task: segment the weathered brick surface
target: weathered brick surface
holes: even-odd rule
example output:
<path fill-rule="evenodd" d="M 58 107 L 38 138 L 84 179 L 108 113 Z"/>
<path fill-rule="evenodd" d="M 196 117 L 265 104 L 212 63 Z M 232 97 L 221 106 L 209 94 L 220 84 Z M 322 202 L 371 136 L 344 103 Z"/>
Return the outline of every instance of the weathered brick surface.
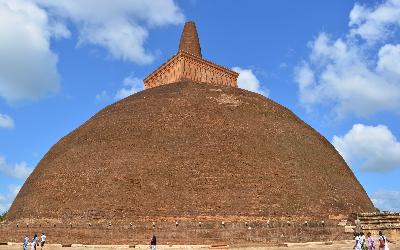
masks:
<path fill-rule="evenodd" d="M 360 222 L 361 230 L 365 232 L 370 232 L 374 235 L 378 235 L 379 231 L 383 231 L 387 237 L 391 240 L 400 240 L 400 212 L 375 212 L 373 213 L 363 213 L 358 215 L 357 217 Z"/>
<path fill-rule="evenodd" d="M 369 212 L 374 210 L 372 203 L 348 166 L 330 143 L 286 108 L 262 96 L 242 89 L 189 82 L 180 82 L 142 91 L 105 108 L 53 146 L 37 166 L 20 191 L 11 207 L 3 225 L 50 223 L 81 225 L 96 224 L 145 223 L 168 221 L 170 227 L 175 221 L 193 223 L 210 221 L 217 225 L 224 221 L 228 224 L 285 219 L 292 221 L 317 221 L 346 218 L 350 213 Z M 233 237 L 229 232 L 203 229 L 200 234 L 188 226 L 187 230 L 177 231 L 173 241 L 182 242 L 187 231 L 191 240 L 198 242 L 206 238 Z M 268 234 L 275 239 L 285 227 L 277 227 L 270 231 L 254 231 L 261 235 Z M 94 242 L 90 232 L 77 230 L 74 234 L 78 235 L 82 233 L 81 240 Z M 243 240 L 247 237 L 243 230 L 232 231 L 232 235 Z M 157 232 L 167 238 L 171 231 L 167 227 Z M 0 230 L 0 240 L 9 237 L 6 230 Z M 146 228 L 140 235 L 148 237 L 149 232 Z M 125 233 L 119 229 L 111 232 L 117 235 Z M 23 231 L 8 234 L 16 238 Z M 324 237 L 332 237 L 329 232 Z"/>
<path fill-rule="evenodd" d="M 189 53 L 193 55 L 201 58 L 202 57 L 200 44 L 196 27 L 195 23 L 192 21 L 188 21 L 190 22 L 186 22 L 183 30 L 182 33 L 179 45 L 179 50 L 188 52 Z"/>
<path fill-rule="evenodd" d="M 206 83 L 214 85 L 219 85 L 237 87 L 237 81 L 238 73 L 230 70 L 206 60 L 194 56 L 184 51 L 180 51 L 143 80 L 146 89 L 185 80 L 190 80 L 199 83 Z"/>
<path fill-rule="evenodd" d="M 138 222 L 131 225 L 127 223 L 123 224 L 112 224 L 110 227 L 108 223 L 87 225 L 77 224 L 58 224 L 54 225 L 43 223 L 40 226 L 38 223 L 27 226 L 21 224 L 17 228 L 15 223 L 11 225 L 0 225 L 0 242 L 20 242 L 26 234 L 31 236 L 35 233 L 45 232 L 48 238 L 48 243 L 73 244 L 127 244 L 131 245 L 148 243 L 149 239 L 153 234 L 157 235 L 158 243 L 167 245 L 172 244 L 213 244 L 217 243 L 234 244 L 264 243 L 279 242 L 298 242 L 343 240 L 352 238 L 352 234 L 345 234 L 342 227 L 328 223 L 324 226 L 317 222 L 309 223 L 307 226 L 303 224 L 286 224 L 286 222 L 265 224 L 265 222 L 251 222 L 247 224 L 243 222 L 227 222 L 222 227 L 221 222 L 209 221 L 203 222 L 200 227 L 197 222 L 180 222 L 178 226 L 173 221 L 165 222 L 156 222 L 155 228 L 150 221 L 146 223 Z"/>
<path fill-rule="evenodd" d="M 226 86 L 237 87 L 237 83 L 238 73 L 209 61 L 202 58 L 200 46 L 196 28 L 194 22 L 187 22 L 182 33 L 178 53 L 171 58 L 144 79 L 144 85 L 146 89 L 185 80 L 190 80 L 194 82 L 205 83 L 216 85 L 222 85 Z"/>

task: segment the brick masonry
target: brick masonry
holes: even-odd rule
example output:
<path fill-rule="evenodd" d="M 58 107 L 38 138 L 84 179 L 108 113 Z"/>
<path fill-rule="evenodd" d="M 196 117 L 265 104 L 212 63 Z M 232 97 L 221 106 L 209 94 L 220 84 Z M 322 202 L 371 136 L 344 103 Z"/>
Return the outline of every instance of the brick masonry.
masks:
<path fill-rule="evenodd" d="M 365 232 L 370 232 L 374 235 L 378 235 L 379 231 L 383 231 L 386 236 L 391 240 L 400 240 L 400 213 L 396 212 L 377 212 L 373 213 L 362 213 L 357 216 L 360 226 L 359 230 Z"/>
<path fill-rule="evenodd" d="M 157 221 L 154 225 L 151 221 L 145 222 L 135 222 L 131 223 L 127 222 L 111 223 L 105 221 L 101 223 L 83 224 L 81 222 L 69 223 L 49 223 L 36 221 L 36 223 L 27 225 L 22 223 L 18 224 L 16 223 L 5 225 L 0 225 L 0 242 L 21 242 L 24 235 L 32 236 L 35 233 L 45 232 L 48 238 L 48 243 L 71 244 L 127 244 L 131 245 L 138 244 L 146 244 L 154 233 L 157 236 L 159 244 L 169 245 L 170 244 L 211 244 L 222 243 L 231 245 L 236 244 L 248 244 L 295 242 L 326 241 L 334 241 L 348 239 L 352 239 L 352 234 L 344 234 L 344 229 L 334 221 L 328 221 L 323 224 L 319 221 L 298 222 L 274 221 L 269 222 L 263 221 L 235 222 L 207 221 L 177 221 L 172 220 L 170 221 Z"/>
<path fill-rule="evenodd" d="M 186 22 L 183 30 L 182 33 L 179 45 L 179 50 L 181 51 L 185 51 L 193 55 L 201 58 L 202 57 L 200 44 L 196 27 L 195 23 L 193 21 L 189 21 L 187 22 Z"/>
<path fill-rule="evenodd" d="M 135 242 L 146 242 L 152 233 L 152 222 L 156 223 L 155 231 L 161 241 L 176 243 L 196 243 L 286 241 L 303 241 L 333 239 L 348 236 L 344 231 L 344 226 L 337 226 L 341 219 L 346 219 L 349 214 L 374 211 L 373 205 L 364 190 L 342 158 L 328 141 L 284 107 L 258 94 L 232 87 L 188 82 L 180 82 L 149 89 L 133 95 L 107 107 L 55 144 L 43 158 L 22 187 L 0 228 L 0 241 L 18 240 L 26 233 L 45 231 L 54 242 L 63 241 L 97 244 L 117 244 Z M 132 222 L 136 229 L 127 228 Z M 245 227 L 245 222 L 249 222 L 250 230 Z"/>
<path fill-rule="evenodd" d="M 233 87 L 237 87 L 237 81 L 238 73 L 209 61 L 202 58 L 201 50 L 196 28 L 194 22 L 187 22 L 182 33 L 178 53 L 171 58 L 144 79 L 144 84 L 146 89 L 176 82 L 185 80 L 189 80 L 200 83 L 207 83 L 215 85 L 221 85 Z"/>

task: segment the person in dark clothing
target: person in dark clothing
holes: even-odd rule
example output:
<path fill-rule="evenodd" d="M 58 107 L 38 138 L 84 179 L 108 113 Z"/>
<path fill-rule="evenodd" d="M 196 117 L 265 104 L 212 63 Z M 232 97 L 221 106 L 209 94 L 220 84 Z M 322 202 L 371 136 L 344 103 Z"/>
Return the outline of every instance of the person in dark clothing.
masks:
<path fill-rule="evenodd" d="M 154 234 L 153 236 L 150 243 L 150 249 L 152 250 L 156 250 L 156 237 Z"/>

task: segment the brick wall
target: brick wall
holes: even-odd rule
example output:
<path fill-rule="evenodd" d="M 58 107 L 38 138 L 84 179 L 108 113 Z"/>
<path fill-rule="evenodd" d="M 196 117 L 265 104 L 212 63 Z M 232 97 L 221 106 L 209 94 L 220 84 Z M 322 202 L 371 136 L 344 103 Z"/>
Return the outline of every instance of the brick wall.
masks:
<path fill-rule="evenodd" d="M 180 51 L 173 57 L 144 79 L 145 89 L 184 80 L 189 80 L 200 83 L 208 83 L 216 85 L 222 85 L 226 86 L 237 87 L 237 80 L 238 74 L 230 70 L 198 57 L 192 55 L 184 51 Z"/>
<path fill-rule="evenodd" d="M 227 244 L 287 242 L 329 241 L 334 240 L 351 239 L 351 234 L 345 234 L 344 229 L 335 222 L 324 223 L 318 222 L 299 223 L 273 222 L 269 223 L 261 222 L 246 223 L 242 222 L 202 222 L 178 222 L 178 226 L 175 222 L 172 221 L 168 222 L 158 222 L 153 226 L 152 222 L 148 222 L 117 224 L 102 223 L 86 224 L 41 224 L 21 225 L 11 224 L 13 225 L 0 224 L 0 242 L 21 242 L 26 233 L 30 238 L 35 233 L 45 232 L 48 237 L 48 243 L 74 244 L 72 243 L 88 244 L 147 244 L 153 233 L 157 236 L 159 244 L 204 244 L 223 243 Z"/>
<path fill-rule="evenodd" d="M 360 225 L 361 230 L 365 233 L 367 232 L 371 232 L 371 234 L 377 237 L 379 232 L 379 231 L 383 231 L 386 236 L 391 240 L 400 240 L 400 213 L 390 212 L 378 212 L 376 213 L 364 213 L 358 214 L 357 218 L 358 218 Z"/>

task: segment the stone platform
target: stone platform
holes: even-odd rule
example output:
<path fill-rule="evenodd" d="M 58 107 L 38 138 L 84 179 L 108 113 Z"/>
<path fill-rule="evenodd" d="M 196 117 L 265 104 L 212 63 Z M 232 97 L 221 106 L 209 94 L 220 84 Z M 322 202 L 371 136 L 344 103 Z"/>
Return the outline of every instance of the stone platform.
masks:
<path fill-rule="evenodd" d="M 345 227 L 341 226 L 335 221 L 307 221 L 307 223 L 291 221 L 290 222 L 286 221 L 264 221 L 252 222 L 180 221 L 177 225 L 175 221 L 166 221 L 153 223 L 136 222 L 131 224 L 127 223 L 105 222 L 101 223 L 83 224 L 78 222 L 72 223 L 47 223 L 45 222 L 33 224 L 22 223 L 4 224 L 0 224 L 0 242 L 19 242 L 26 234 L 31 237 L 35 233 L 39 234 L 45 232 L 51 243 L 72 244 L 122 244 L 129 245 L 146 244 L 151 236 L 155 233 L 159 243 L 167 245 L 174 244 L 188 245 L 195 244 L 223 244 L 230 245 L 245 244 L 249 245 L 266 244 L 270 244 L 274 245 L 286 242 L 335 241 L 352 239 L 352 233 L 345 233 Z"/>
<path fill-rule="evenodd" d="M 302 250 L 311 249 L 326 250 L 330 249 L 341 250 L 345 250 L 351 249 L 353 245 L 353 241 L 336 241 L 334 242 L 318 242 L 296 243 L 288 243 L 277 246 L 269 245 L 265 244 L 253 245 L 230 245 L 226 246 L 216 245 L 158 245 L 157 248 L 158 250 L 169 249 L 167 250 L 190 249 L 239 249 L 254 250 L 265 249 L 270 250 L 293 249 Z M 112 250 L 119 249 L 123 250 L 132 249 L 149 249 L 149 245 L 81 245 L 75 244 L 69 247 L 64 247 L 60 244 L 50 244 L 45 247 L 45 250 L 86 250 L 90 249 L 99 250 Z M 0 245 L 0 250 L 18 250 L 22 248 L 22 243 L 9 243 L 9 245 Z M 390 250 L 400 250 L 399 242 L 395 243 L 390 246 Z"/>
<path fill-rule="evenodd" d="M 370 232 L 374 235 L 378 235 L 378 231 L 383 231 L 387 237 L 391 240 L 400 240 L 400 212 L 377 212 L 375 213 L 362 213 L 357 216 L 360 229 L 364 232 Z"/>

